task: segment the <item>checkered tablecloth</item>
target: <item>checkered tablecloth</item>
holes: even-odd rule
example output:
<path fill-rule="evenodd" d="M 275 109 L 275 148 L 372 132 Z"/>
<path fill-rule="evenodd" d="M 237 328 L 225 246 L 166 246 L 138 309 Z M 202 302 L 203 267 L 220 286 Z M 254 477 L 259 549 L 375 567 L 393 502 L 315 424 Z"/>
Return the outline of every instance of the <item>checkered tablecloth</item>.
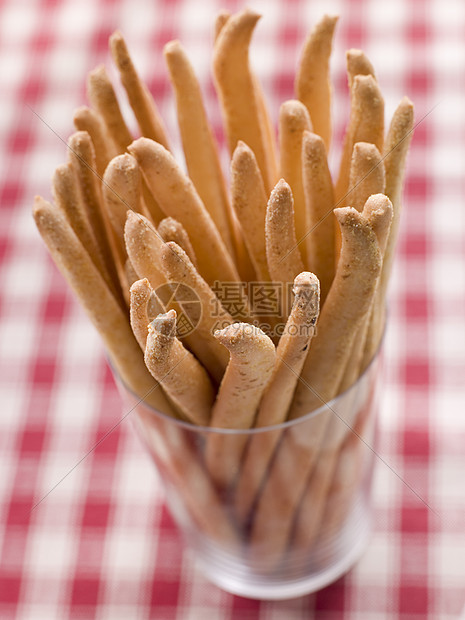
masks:
<path fill-rule="evenodd" d="M 306 31 L 325 12 L 340 13 L 333 59 L 335 137 L 340 143 L 348 113 L 344 50 L 350 47 L 363 47 L 374 64 L 386 101 L 387 119 L 404 93 L 415 102 L 417 126 L 410 154 L 402 231 L 390 298 L 390 320 L 385 349 L 386 369 L 381 416 L 381 443 L 375 483 L 376 527 L 369 549 L 349 574 L 317 594 L 282 602 L 257 602 L 227 594 L 205 581 L 184 546 L 164 505 L 162 488 L 149 459 L 133 433 L 129 418 L 118 425 L 123 412 L 98 338 L 50 260 L 29 216 L 34 193 L 50 198 L 49 184 L 54 168 L 66 158 L 64 141 L 72 131 L 72 110 L 85 102 L 85 74 L 100 62 L 110 64 L 106 39 L 117 26 L 124 32 L 139 69 L 155 96 L 173 138 L 179 144 L 173 100 L 161 54 L 164 43 L 178 37 L 190 53 L 206 94 L 210 118 L 218 129 L 220 120 L 210 75 L 213 17 L 220 8 L 239 9 L 240 2 L 213 0 L 3 0 L 0 4 L 0 618 L 4 620 L 141 620 L 312 619 L 333 620 L 457 619 L 465 602 L 465 37 L 465 3 L 461 0 L 268 0 L 249 0 L 248 4 L 264 14 L 253 41 L 253 61 L 268 97 L 275 122 L 280 102 L 293 96 L 293 72 Z M 334 148 L 331 164 L 336 166 L 339 151 Z"/>

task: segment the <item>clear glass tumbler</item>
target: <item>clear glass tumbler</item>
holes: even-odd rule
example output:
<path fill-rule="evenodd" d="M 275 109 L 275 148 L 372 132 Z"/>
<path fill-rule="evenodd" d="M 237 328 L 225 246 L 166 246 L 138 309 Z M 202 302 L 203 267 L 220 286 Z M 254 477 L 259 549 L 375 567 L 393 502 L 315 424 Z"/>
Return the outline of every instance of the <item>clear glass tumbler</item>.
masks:
<path fill-rule="evenodd" d="M 339 578 L 354 564 L 366 547 L 371 529 L 371 490 L 376 441 L 377 398 L 380 357 L 379 352 L 364 373 L 353 386 L 326 405 L 305 416 L 277 426 L 240 431 L 194 426 L 167 416 L 149 407 L 117 380 L 126 408 L 133 408 L 132 417 L 138 433 L 147 447 L 164 484 L 168 505 L 189 547 L 207 578 L 225 590 L 243 596 L 260 599 L 282 599 L 295 597 L 318 590 Z M 223 472 L 213 469 L 207 456 L 212 450 L 224 455 Z"/>

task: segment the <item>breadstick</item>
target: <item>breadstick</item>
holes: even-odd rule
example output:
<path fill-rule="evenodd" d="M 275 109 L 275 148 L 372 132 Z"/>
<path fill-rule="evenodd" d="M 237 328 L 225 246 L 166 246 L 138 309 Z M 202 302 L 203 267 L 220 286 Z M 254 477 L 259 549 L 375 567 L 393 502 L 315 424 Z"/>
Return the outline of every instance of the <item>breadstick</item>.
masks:
<path fill-rule="evenodd" d="M 237 268 L 243 281 L 247 282 L 251 281 L 255 281 L 257 277 L 245 244 L 242 232 L 236 216 L 232 209 L 231 217 L 233 226 L 232 226 Z M 270 135 L 268 149 L 271 153 L 275 152 L 276 148 L 274 136 L 274 130 L 266 106 L 264 107 L 263 95 L 258 82 L 254 77 L 254 86 L 257 96 L 261 97 L 258 102 L 263 116 L 267 116 L 267 122 L 268 126 L 267 131 Z M 221 31 L 231 15 L 228 11 L 222 10 L 217 16 L 214 29 L 214 36 L 216 41 Z M 275 160 L 277 155 L 274 155 Z"/>
<path fill-rule="evenodd" d="M 282 431 L 279 443 L 274 431 L 266 431 L 270 434 L 270 445 L 274 439 L 278 445 L 257 499 L 251 516 L 252 520 L 250 539 L 250 554 L 256 567 L 265 572 L 272 572 L 282 558 L 290 536 L 295 514 L 306 486 L 308 475 L 312 468 L 319 448 L 318 443 L 322 436 L 320 429 L 310 422 L 316 422 L 313 419 L 291 426 Z M 320 413 L 316 419 L 322 418 Z M 246 512 L 244 507 L 242 514 Z"/>
<path fill-rule="evenodd" d="M 296 240 L 300 243 L 305 240 L 309 267 L 318 277 L 320 281 L 321 304 L 323 305 L 333 280 L 336 266 L 336 223 L 333 211 L 335 201 L 332 180 L 328 165 L 324 143 L 321 137 L 309 132 L 304 132 L 302 147 L 302 168 L 306 218 L 305 236 L 301 236 Z"/>
<path fill-rule="evenodd" d="M 393 217 L 393 208 L 390 200 L 385 195 L 378 193 L 369 197 L 365 204 L 362 212 L 363 216 L 375 233 L 377 237 L 382 257 L 384 254 L 387 242 Z M 373 315 L 374 307 L 378 298 L 379 290 L 379 281 L 369 314 L 360 326 L 353 344 L 352 352 L 339 387 L 338 392 L 342 393 L 354 383 L 364 369 L 364 352 L 366 351 L 369 326 Z"/>
<path fill-rule="evenodd" d="M 156 225 L 162 220 L 165 214 L 161 209 L 157 202 L 153 196 L 144 178 L 142 178 L 142 191 L 143 203 L 148 214 L 152 222 Z"/>
<path fill-rule="evenodd" d="M 271 278 L 274 283 L 282 283 L 284 291 L 289 283 L 300 273 L 304 271 L 304 266 L 297 246 L 294 225 L 293 198 L 291 189 L 284 179 L 281 179 L 271 193 L 266 212 L 265 230 L 266 240 L 266 254 L 268 267 Z"/>
<path fill-rule="evenodd" d="M 206 210 L 191 181 L 182 171 L 170 153 L 161 145 L 146 138 L 139 138 L 128 149 L 136 158 L 153 195 L 166 215 L 174 217 L 183 225 L 191 241 L 197 260 L 200 273 L 211 286 L 215 281 L 230 282 L 236 282 L 240 280 L 233 262 L 210 216 Z"/>
<path fill-rule="evenodd" d="M 62 211 L 66 216 L 72 228 L 112 292 L 116 296 L 117 295 L 110 277 L 106 270 L 105 265 L 100 248 L 97 243 L 94 232 L 91 228 L 79 189 L 77 179 L 70 161 L 69 163 L 59 165 L 55 171 L 52 180 L 52 191 L 55 203 Z"/>
<path fill-rule="evenodd" d="M 136 159 L 126 153 L 112 158 L 105 171 L 103 181 L 103 190 L 109 213 L 110 220 L 115 218 L 111 223 L 117 237 L 120 237 L 125 220 L 127 208 L 140 212 L 149 217 L 155 224 L 162 219 L 163 214 L 141 176 Z M 120 195 L 123 200 L 118 200 L 116 194 Z M 122 208 L 126 200 L 128 207 Z M 120 217 L 115 215 L 119 209 Z"/>
<path fill-rule="evenodd" d="M 127 283 L 128 291 L 133 283 L 137 281 L 139 277 L 134 268 L 129 258 L 127 258 L 124 265 L 124 269 L 125 279 Z M 163 310 L 159 310 L 156 314 L 158 314 Z"/>
<path fill-rule="evenodd" d="M 226 512 L 224 505 L 220 499 L 201 461 L 198 445 L 194 446 L 192 440 L 192 434 L 169 420 L 153 414 L 153 412 L 143 407 L 138 407 L 134 412 L 137 416 L 137 421 L 142 427 L 141 431 L 155 460 L 171 485 L 179 492 L 185 507 L 197 528 L 209 540 L 217 541 L 222 549 L 226 549 L 236 555 L 240 552 L 242 543 Z"/>
<path fill-rule="evenodd" d="M 210 425 L 214 427 L 239 429 L 250 428 L 253 424 L 259 402 L 273 371 L 276 355 L 275 348 L 269 337 L 257 327 L 247 323 L 233 323 L 223 329 L 215 332 L 215 337 L 221 345 L 227 349 L 231 356 L 213 408 Z"/>
<path fill-rule="evenodd" d="M 217 15 L 215 19 L 214 28 L 214 41 L 216 42 L 220 33 L 224 26 L 231 16 L 230 12 L 224 9 L 222 9 Z"/>
<path fill-rule="evenodd" d="M 270 179 L 278 179 L 278 171 L 276 139 L 274 127 L 270 115 L 266 100 L 260 82 L 250 68 L 254 85 L 254 90 L 257 102 L 259 121 L 263 134 L 265 155 L 270 172 Z M 215 41 L 217 40 L 220 33 L 224 26 L 231 16 L 229 12 L 225 11 L 221 11 L 217 16 L 215 23 Z"/>
<path fill-rule="evenodd" d="M 173 241 L 184 250 L 195 267 L 197 264 L 196 257 L 189 238 L 183 226 L 175 219 L 171 217 L 166 217 L 159 223 L 158 232 L 165 242 Z"/>
<path fill-rule="evenodd" d="M 147 278 L 154 291 L 159 287 L 166 283 L 166 278 L 164 274 L 160 258 L 161 249 L 164 244 L 163 240 L 151 222 L 141 214 L 128 210 L 126 223 L 124 231 L 124 235 L 127 253 L 133 267 L 140 278 Z"/>
<path fill-rule="evenodd" d="M 95 150 L 96 164 L 98 174 L 102 176 L 109 162 L 117 153 L 115 148 L 107 132 L 104 124 L 99 114 L 94 110 L 85 106 L 83 106 L 75 110 L 73 118 L 74 125 L 78 131 L 87 131 L 91 138 Z"/>
<path fill-rule="evenodd" d="M 145 366 L 139 345 L 135 339 L 126 316 L 120 307 L 72 228 L 61 211 L 40 197 L 36 197 L 33 214 L 37 227 L 55 262 L 76 295 L 101 337 L 114 367 L 126 386 L 153 407 L 169 415 L 175 415 L 173 408 L 168 402 L 161 388 L 153 379 Z"/>
<path fill-rule="evenodd" d="M 383 152 L 384 128 L 384 101 L 380 89 L 373 75 L 356 75 L 353 80 L 351 91 L 351 110 L 349 123 L 344 141 L 338 180 L 336 186 L 336 198 L 339 204 L 346 204 L 345 197 L 348 187 L 350 164 L 354 144 L 358 142 L 367 142 L 375 145 L 379 152 Z"/>
<path fill-rule="evenodd" d="M 294 213 L 296 234 L 300 238 L 306 233 L 306 227 L 305 198 L 303 185 L 302 166 L 302 147 L 303 131 L 311 131 L 311 123 L 308 111 L 302 102 L 294 100 L 288 100 L 281 105 L 279 116 L 280 173 L 283 178 L 290 184 L 294 201 Z M 300 244 L 299 249 L 306 265 L 308 262 L 306 244 Z"/>
<path fill-rule="evenodd" d="M 333 210 L 341 228 L 342 242 L 341 255 L 334 280 L 321 314 L 319 322 L 318 335 L 314 340 L 302 372 L 303 381 L 298 385 L 291 412 L 291 418 L 299 417 L 319 407 L 330 400 L 335 396 L 350 353 L 352 343 L 358 328 L 369 309 L 377 282 L 381 267 L 381 254 L 377 237 L 361 213 L 351 208 L 341 208 Z"/>
<path fill-rule="evenodd" d="M 366 404 L 354 400 L 358 392 L 347 391 L 350 386 L 354 384 L 361 371 L 361 364 L 373 303 L 376 296 L 376 291 L 370 310 L 359 327 L 352 346 L 352 351 L 337 393 L 343 394 L 337 404 L 337 415 L 330 421 L 321 444 L 319 454 L 306 491 L 298 513 L 295 528 L 294 544 L 300 548 L 309 549 L 314 541 L 320 526 L 330 487 L 338 462 L 341 445 L 355 422 L 356 417 Z M 375 233 L 378 240 L 381 256 L 384 251 L 389 233 L 392 217 L 392 205 L 388 198 L 381 194 L 370 196 L 364 206 L 362 216 Z"/>
<path fill-rule="evenodd" d="M 315 332 L 315 326 L 319 313 L 319 283 L 317 277 L 309 272 L 303 272 L 295 277 L 293 291 L 295 296 L 291 312 L 277 349 L 277 360 L 272 380 L 264 395 L 260 405 L 255 426 L 260 427 L 278 424 L 286 420 L 289 407 L 299 375 Z"/>
<path fill-rule="evenodd" d="M 359 142 L 354 145 L 350 169 L 349 188 L 347 195 L 345 199 L 349 205 L 361 212 L 367 200 L 372 194 L 384 193 L 385 189 L 385 176 L 384 165 L 380 154 L 375 145 L 364 142 Z"/>
<path fill-rule="evenodd" d="M 139 126 L 141 134 L 158 142 L 169 149 L 166 131 L 163 122 L 152 96 L 146 86 L 142 81 L 139 76 L 131 58 L 125 41 L 120 31 L 116 30 L 109 38 L 109 46 L 114 61 L 119 71 L 122 83 L 126 91 L 131 106 Z"/>
<path fill-rule="evenodd" d="M 125 262 L 127 255 L 124 237 L 124 231 L 128 209 L 136 213 L 144 213 L 141 195 L 141 177 L 137 161 L 130 155 L 126 153 L 112 159 L 105 171 L 102 184 L 103 196 L 107 215 L 114 232 L 118 254 L 121 260 Z"/>
<path fill-rule="evenodd" d="M 275 348 L 269 337 L 258 328 L 247 323 L 235 323 L 223 329 L 215 332 L 215 337 L 229 351 L 231 356 L 214 404 L 210 423 L 213 428 L 246 429 L 252 427 L 260 399 L 271 377 L 276 357 Z M 226 487 L 233 481 L 238 472 L 242 453 L 247 441 L 247 435 L 219 434 L 212 434 L 207 437 L 205 453 L 207 467 L 215 483 L 221 487 Z"/>
<path fill-rule="evenodd" d="M 349 49 L 346 53 L 347 71 L 349 90 L 352 90 L 353 81 L 356 75 L 371 75 L 376 79 L 374 68 L 372 64 L 362 50 L 354 49 Z"/>
<path fill-rule="evenodd" d="M 331 53 L 333 36 L 338 17 L 325 15 L 314 27 L 305 42 L 295 81 L 295 91 L 298 99 L 304 103 L 309 112 L 314 132 L 323 138 L 327 152 L 331 142 L 331 85 L 329 77 L 329 62 Z"/>
<path fill-rule="evenodd" d="M 255 425 L 257 427 L 273 426 L 285 421 L 298 379 L 315 331 L 315 325 L 319 312 L 319 283 L 315 275 L 304 271 L 295 278 L 293 290 L 295 294 L 293 307 L 277 348 L 275 365 L 272 377 L 261 400 Z M 262 482 L 275 448 L 282 434 L 280 429 L 272 430 L 254 435 L 250 438 L 235 491 L 235 512 L 240 522 L 244 522 L 249 514 Z"/>
<path fill-rule="evenodd" d="M 340 457 L 340 448 L 345 438 L 349 434 L 357 416 L 372 407 L 371 402 L 359 403 L 353 400 L 357 394 L 347 391 L 338 403 L 338 416 L 343 418 L 344 422 L 335 417 L 330 422 L 325 434 L 317 461 L 298 513 L 293 544 L 300 549 L 309 549 L 314 542 L 320 526 L 330 489 Z M 381 256 L 385 250 L 393 214 L 392 204 L 386 196 L 378 194 L 369 197 L 364 206 L 362 215 L 377 236 Z M 369 323 L 377 293 L 376 289 L 370 311 L 360 326 L 353 344 L 351 354 L 338 392 L 342 394 L 356 381 L 363 369 L 362 361 Z M 369 392 L 368 399 L 372 398 Z"/>
<path fill-rule="evenodd" d="M 161 247 L 160 260 L 164 275 L 168 281 L 181 284 L 193 291 L 199 302 L 195 304 L 185 304 L 183 310 L 195 327 L 194 335 L 200 340 L 200 345 L 207 350 L 194 350 L 197 356 L 210 373 L 217 381 L 221 380 L 225 369 L 228 363 L 228 354 L 224 347 L 216 340 L 213 334 L 218 325 L 227 325 L 233 322 L 232 317 L 223 308 L 220 302 L 208 285 L 199 274 L 184 251 L 175 242 L 168 242 Z M 205 354 L 209 355 L 205 359 Z"/>
<path fill-rule="evenodd" d="M 255 85 L 255 79 L 250 69 L 249 62 L 249 47 L 254 28 L 260 16 L 251 10 L 246 8 L 228 19 L 219 34 L 214 48 L 213 59 L 213 70 L 217 91 L 221 106 L 230 153 L 232 154 L 239 140 L 245 141 L 255 154 L 266 187 L 269 192 L 273 184 L 273 172 L 269 168 L 265 148 L 266 136 L 264 127 L 260 119 L 261 113 L 261 105 L 258 100 Z"/>
<path fill-rule="evenodd" d="M 231 192 L 233 208 L 241 225 L 245 243 L 259 281 L 270 281 L 270 276 L 268 272 L 266 254 L 265 225 L 267 195 L 261 174 L 253 151 L 244 143 L 240 141 L 234 151 L 231 164 Z"/>
<path fill-rule="evenodd" d="M 384 298 L 391 270 L 400 221 L 401 203 L 406 157 L 413 134 L 414 114 L 413 103 L 405 96 L 394 113 L 386 139 L 384 164 L 386 172 L 386 194 L 391 200 L 394 211 L 394 215 L 390 233 L 386 248 L 380 285 L 380 289 Z"/>
<path fill-rule="evenodd" d="M 148 326 L 151 321 L 149 317 L 148 308 L 150 300 L 154 292 L 147 278 L 135 281 L 131 286 L 130 291 L 130 322 L 134 335 L 140 346 L 143 352 L 145 352 L 148 332 Z"/>
<path fill-rule="evenodd" d="M 274 127 L 260 82 L 251 69 L 252 78 L 254 83 L 254 90 L 257 102 L 259 121 L 263 134 L 264 148 L 271 179 L 278 179 L 278 173 L 277 150 L 276 139 Z M 231 15 L 228 11 L 221 11 L 216 17 L 214 32 L 216 41 L 221 31 Z"/>
<path fill-rule="evenodd" d="M 344 460 L 344 450 L 347 443 L 357 444 L 358 450 L 369 451 L 361 435 L 366 433 L 367 421 L 373 422 L 374 415 L 373 386 L 370 382 L 356 387 L 346 392 L 338 399 L 336 413 L 332 418 L 328 426 L 322 445 L 296 518 L 292 545 L 300 550 L 310 551 L 322 526 L 327 527 L 323 520 L 323 516 L 330 517 L 324 513 L 334 485 L 335 479 L 338 475 L 341 484 L 341 476 L 347 483 L 352 482 L 351 486 L 348 490 L 352 494 L 352 498 L 345 493 L 346 489 L 340 489 L 340 499 L 345 498 L 345 509 L 349 508 L 350 499 L 354 500 L 353 496 L 354 490 L 360 486 L 360 478 L 350 480 L 354 473 L 352 466 L 361 458 L 355 454 L 351 454 L 355 463 L 350 465 L 345 457 L 346 472 L 339 472 L 341 459 Z M 344 506 L 334 506 L 337 513 Z"/>
<path fill-rule="evenodd" d="M 114 89 L 103 65 L 99 65 L 98 67 L 89 73 L 87 87 L 88 93 L 88 97 L 92 105 L 102 117 L 109 135 L 113 141 L 119 153 L 124 152 L 133 139 L 122 115 L 120 108 Z"/>
<path fill-rule="evenodd" d="M 210 125 L 207 118 L 199 83 L 187 56 L 179 41 L 171 41 L 164 47 L 164 54 L 176 96 L 177 114 L 185 158 L 189 175 L 200 197 L 211 216 L 230 254 L 234 256 L 233 233 L 233 225 L 230 206 L 223 176 L 216 142 Z"/>
<path fill-rule="evenodd" d="M 381 267 L 381 256 L 376 235 L 360 213 L 351 208 L 339 208 L 335 213 L 341 228 L 342 240 L 341 256 L 334 281 L 320 315 L 318 330 L 304 364 L 289 415 L 293 419 L 306 414 L 329 402 L 336 394 L 358 328 L 369 311 Z M 305 488 L 333 412 L 328 408 L 306 421 L 288 428 L 283 436 L 258 502 L 251 534 L 252 545 L 257 551 L 261 549 L 268 568 L 272 568 L 281 557 L 290 535 L 294 515 Z"/>
<path fill-rule="evenodd" d="M 367 401 L 359 413 L 352 432 L 348 432 L 347 437 L 338 453 L 336 469 L 327 496 L 321 521 L 321 526 L 318 532 L 318 540 L 333 536 L 340 530 L 341 524 L 346 522 L 360 491 L 360 480 L 367 468 L 366 460 L 371 458 L 372 453 L 368 446 L 372 445 L 376 417 L 373 408 L 373 390 L 371 390 Z"/>
<path fill-rule="evenodd" d="M 267 170 L 269 171 L 269 175 L 271 186 L 279 179 L 277 149 L 275 130 L 268 106 L 267 101 L 260 82 L 257 76 L 253 74 L 254 88 L 258 109 L 259 121 L 262 132 Z"/>
<path fill-rule="evenodd" d="M 83 201 L 90 227 L 93 232 L 103 260 L 106 271 L 113 285 L 113 289 L 120 298 L 121 302 L 123 301 L 119 277 L 115 262 L 115 256 L 117 252 L 116 242 L 108 221 L 103 205 L 102 193 L 100 179 L 96 170 L 95 150 L 88 132 L 76 132 L 68 139 L 69 158 L 79 184 Z"/>
<path fill-rule="evenodd" d="M 382 338 L 385 321 L 385 301 L 387 288 L 392 267 L 400 220 L 401 210 L 401 199 L 406 157 L 413 133 L 414 117 L 413 103 L 405 96 L 394 113 L 386 140 L 384 161 L 386 173 L 386 194 L 391 200 L 393 208 L 393 217 L 384 256 L 382 272 L 366 340 L 366 346 L 362 366 L 362 371 L 367 367 L 374 355 Z"/>
<path fill-rule="evenodd" d="M 213 387 L 205 370 L 193 355 L 187 350 L 176 336 L 176 312 L 172 309 L 165 314 L 161 314 L 149 325 L 145 353 L 145 360 L 147 367 L 154 378 L 161 383 L 172 401 L 176 404 L 181 413 L 192 423 L 204 426 L 209 423 L 211 409 L 214 399 Z"/>
<path fill-rule="evenodd" d="M 314 465 L 308 485 L 304 492 L 302 501 L 297 511 L 297 516 L 292 539 L 292 547 L 301 550 L 309 551 L 315 541 L 321 522 L 324 511 L 329 490 L 338 462 L 338 452 L 336 448 L 331 451 L 325 450 L 319 453 Z M 329 424 L 332 431 L 333 429 L 333 424 Z"/>

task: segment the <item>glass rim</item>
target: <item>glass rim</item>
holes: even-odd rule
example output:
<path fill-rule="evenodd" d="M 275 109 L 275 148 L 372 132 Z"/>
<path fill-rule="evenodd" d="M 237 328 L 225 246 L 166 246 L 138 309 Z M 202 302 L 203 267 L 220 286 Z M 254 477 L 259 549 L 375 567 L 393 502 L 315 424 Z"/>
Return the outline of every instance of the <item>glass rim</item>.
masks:
<path fill-rule="evenodd" d="M 338 401 L 347 396 L 350 392 L 355 391 L 365 378 L 380 355 L 386 332 L 387 318 L 386 316 L 381 338 L 373 355 L 369 363 L 363 372 L 352 385 L 326 403 L 302 416 L 273 425 L 247 428 L 226 428 L 198 425 L 188 421 L 180 419 L 156 409 L 144 400 L 145 397 L 136 394 L 123 380 L 107 356 L 107 360 L 109 364 L 116 382 L 120 386 L 128 393 L 135 398 L 137 402 L 129 413 L 131 413 L 140 405 L 142 405 L 155 415 L 190 432 L 204 434 L 211 433 L 227 435 L 244 435 L 249 436 L 260 433 L 284 430 L 298 424 L 301 424 L 313 418 L 323 414 L 327 410 L 332 411 L 333 405 Z M 155 389 L 163 389 L 161 383 L 157 382 Z"/>

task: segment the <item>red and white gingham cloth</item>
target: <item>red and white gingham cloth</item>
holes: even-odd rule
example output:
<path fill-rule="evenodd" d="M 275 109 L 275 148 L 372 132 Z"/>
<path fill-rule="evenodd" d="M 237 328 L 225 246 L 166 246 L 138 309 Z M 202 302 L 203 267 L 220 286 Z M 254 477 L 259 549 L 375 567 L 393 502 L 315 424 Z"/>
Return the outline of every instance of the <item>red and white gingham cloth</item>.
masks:
<path fill-rule="evenodd" d="M 184 43 L 202 80 L 211 119 L 219 128 L 219 112 L 213 96 L 210 74 L 212 20 L 219 8 L 239 9 L 240 2 L 213 0 L 5 0 L 0 3 L 0 614 L 2 620 L 86 619 L 107 620 L 220 620 L 234 618 L 268 620 L 333 619 L 338 620 L 457 619 L 465 601 L 465 37 L 465 3 L 461 0 L 248 1 L 264 15 L 253 40 L 253 62 L 264 85 L 276 121 L 280 101 L 292 97 L 293 71 L 306 32 L 325 11 L 340 13 L 333 59 L 335 136 L 340 143 L 348 113 L 344 49 L 361 46 L 373 61 L 386 101 L 387 119 L 404 93 L 414 100 L 418 124 L 410 153 L 401 238 L 391 292 L 390 323 L 386 345 L 387 374 L 382 404 L 380 453 L 389 466 L 378 461 L 376 480 L 376 530 L 368 550 L 350 574 L 317 594 L 282 602 L 258 602 L 230 595 L 209 584 L 197 570 L 165 508 L 159 480 L 127 419 L 92 451 L 93 446 L 122 418 L 121 406 L 97 336 L 51 262 L 30 218 L 32 198 L 36 192 L 49 198 L 51 172 L 66 157 L 64 141 L 72 131 L 72 110 L 85 102 L 85 74 L 101 61 L 109 64 L 106 39 L 115 28 L 123 30 L 138 67 L 154 93 L 173 138 L 178 141 L 173 100 L 161 54 L 164 43 L 176 36 Z"/>

